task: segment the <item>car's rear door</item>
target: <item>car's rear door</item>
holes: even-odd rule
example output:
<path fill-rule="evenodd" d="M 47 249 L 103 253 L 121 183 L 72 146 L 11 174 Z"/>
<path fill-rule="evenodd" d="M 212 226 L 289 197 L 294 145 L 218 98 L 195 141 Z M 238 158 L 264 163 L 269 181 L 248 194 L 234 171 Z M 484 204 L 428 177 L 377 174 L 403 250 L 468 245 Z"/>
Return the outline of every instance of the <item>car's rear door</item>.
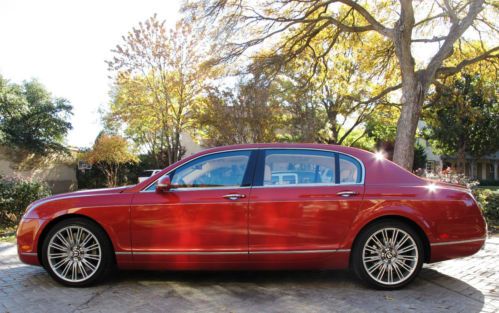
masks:
<path fill-rule="evenodd" d="M 173 188 L 167 192 L 154 192 L 154 185 L 136 195 L 133 200 L 131 212 L 131 225 L 134 262 L 146 267 L 149 262 L 155 268 L 162 265 L 166 268 L 207 268 L 206 263 L 232 263 L 247 262 L 248 255 L 247 215 L 250 186 L 254 165 L 252 161 L 252 150 L 241 150 L 212 154 L 201 157 L 187 163 L 170 173 Z"/>
<path fill-rule="evenodd" d="M 304 267 L 309 262 L 319 262 L 323 259 L 341 251 L 340 245 L 360 207 L 364 191 L 363 178 L 363 168 L 360 162 L 352 157 L 330 151 L 303 149 L 267 149 L 260 151 L 254 185 L 251 192 L 249 211 L 249 248 L 251 261 L 274 263 L 278 267 L 283 267 L 286 262 L 303 262 Z"/>

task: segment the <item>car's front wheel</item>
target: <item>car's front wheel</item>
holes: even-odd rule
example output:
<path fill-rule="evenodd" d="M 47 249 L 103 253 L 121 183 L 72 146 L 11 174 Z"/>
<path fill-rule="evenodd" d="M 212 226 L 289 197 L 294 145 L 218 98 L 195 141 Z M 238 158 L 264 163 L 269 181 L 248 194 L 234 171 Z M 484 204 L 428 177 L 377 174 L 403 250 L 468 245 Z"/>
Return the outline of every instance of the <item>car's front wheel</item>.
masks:
<path fill-rule="evenodd" d="M 82 287 L 93 284 L 105 277 L 113 265 L 112 252 L 111 244 L 103 230 L 96 224 L 88 220 L 81 218 L 72 218 L 62 221 L 55 225 L 48 233 L 43 243 L 42 254 L 42 261 L 44 266 L 51 276 L 57 281 L 65 285 Z"/>
<path fill-rule="evenodd" d="M 373 224 L 367 227 L 359 236 L 354 247 L 352 257 L 352 266 L 357 276 L 372 286 L 381 289 L 395 289 L 400 288 L 408 284 L 417 276 L 421 269 L 424 258 L 424 252 L 421 239 L 417 232 L 408 224 L 395 220 L 385 220 Z"/>

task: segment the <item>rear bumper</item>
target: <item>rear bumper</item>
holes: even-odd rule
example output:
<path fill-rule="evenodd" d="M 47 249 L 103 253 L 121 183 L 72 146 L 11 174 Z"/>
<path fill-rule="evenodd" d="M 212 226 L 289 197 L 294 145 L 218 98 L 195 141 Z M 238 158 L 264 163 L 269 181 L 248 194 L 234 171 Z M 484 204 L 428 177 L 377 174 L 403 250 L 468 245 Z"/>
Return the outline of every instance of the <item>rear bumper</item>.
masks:
<path fill-rule="evenodd" d="M 431 248 L 431 256 L 430 263 L 468 256 L 472 255 L 478 252 L 485 244 L 486 238 L 476 238 L 464 240 L 443 242 L 433 243 L 430 244 Z"/>

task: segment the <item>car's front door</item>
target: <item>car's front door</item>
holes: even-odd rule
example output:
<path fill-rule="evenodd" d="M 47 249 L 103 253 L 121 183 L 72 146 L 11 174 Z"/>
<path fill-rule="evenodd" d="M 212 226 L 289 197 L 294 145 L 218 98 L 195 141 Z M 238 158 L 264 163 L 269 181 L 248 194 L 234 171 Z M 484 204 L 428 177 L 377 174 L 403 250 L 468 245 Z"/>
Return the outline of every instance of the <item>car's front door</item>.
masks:
<path fill-rule="evenodd" d="M 155 267 L 162 263 L 166 268 L 188 268 L 207 267 L 206 263 L 241 262 L 247 261 L 248 255 L 247 218 L 248 203 L 253 167 L 252 150 L 240 150 L 206 155 L 189 162 L 169 173 L 173 189 L 166 192 L 156 192 L 154 184 L 134 197 L 131 212 L 131 228 L 134 263 L 146 266 L 148 262 Z"/>
<path fill-rule="evenodd" d="M 277 267 L 283 267 L 285 262 L 306 262 L 315 262 L 343 251 L 340 246 L 361 204 L 364 191 L 362 167 L 359 161 L 351 157 L 330 151 L 298 149 L 269 149 L 260 151 L 255 180 L 250 199 L 249 216 L 249 248 L 251 261 L 275 263 Z"/>

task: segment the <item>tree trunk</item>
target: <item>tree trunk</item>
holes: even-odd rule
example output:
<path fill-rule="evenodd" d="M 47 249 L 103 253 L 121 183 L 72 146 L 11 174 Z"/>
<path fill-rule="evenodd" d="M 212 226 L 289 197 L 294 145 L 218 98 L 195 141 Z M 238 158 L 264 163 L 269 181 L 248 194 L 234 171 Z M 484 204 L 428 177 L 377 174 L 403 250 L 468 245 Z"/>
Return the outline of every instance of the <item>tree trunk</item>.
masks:
<path fill-rule="evenodd" d="M 466 173 L 465 172 L 465 157 L 466 145 L 463 143 L 459 148 L 457 152 L 457 160 L 456 165 L 457 173 L 462 174 Z"/>
<path fill-rule="evenodd" d="M 404 82 L 403 80 L 402 93 L 403 93 L 402 108 L 400 116 L 397 125 L 397 132 L 394 149 L 393 161 L 408 170 L 412 169 L 414 158 L 414 148 L 416 131 L 422 108 L 426 88 L 417 76 L 419 76 L 415 74 Z"/>

